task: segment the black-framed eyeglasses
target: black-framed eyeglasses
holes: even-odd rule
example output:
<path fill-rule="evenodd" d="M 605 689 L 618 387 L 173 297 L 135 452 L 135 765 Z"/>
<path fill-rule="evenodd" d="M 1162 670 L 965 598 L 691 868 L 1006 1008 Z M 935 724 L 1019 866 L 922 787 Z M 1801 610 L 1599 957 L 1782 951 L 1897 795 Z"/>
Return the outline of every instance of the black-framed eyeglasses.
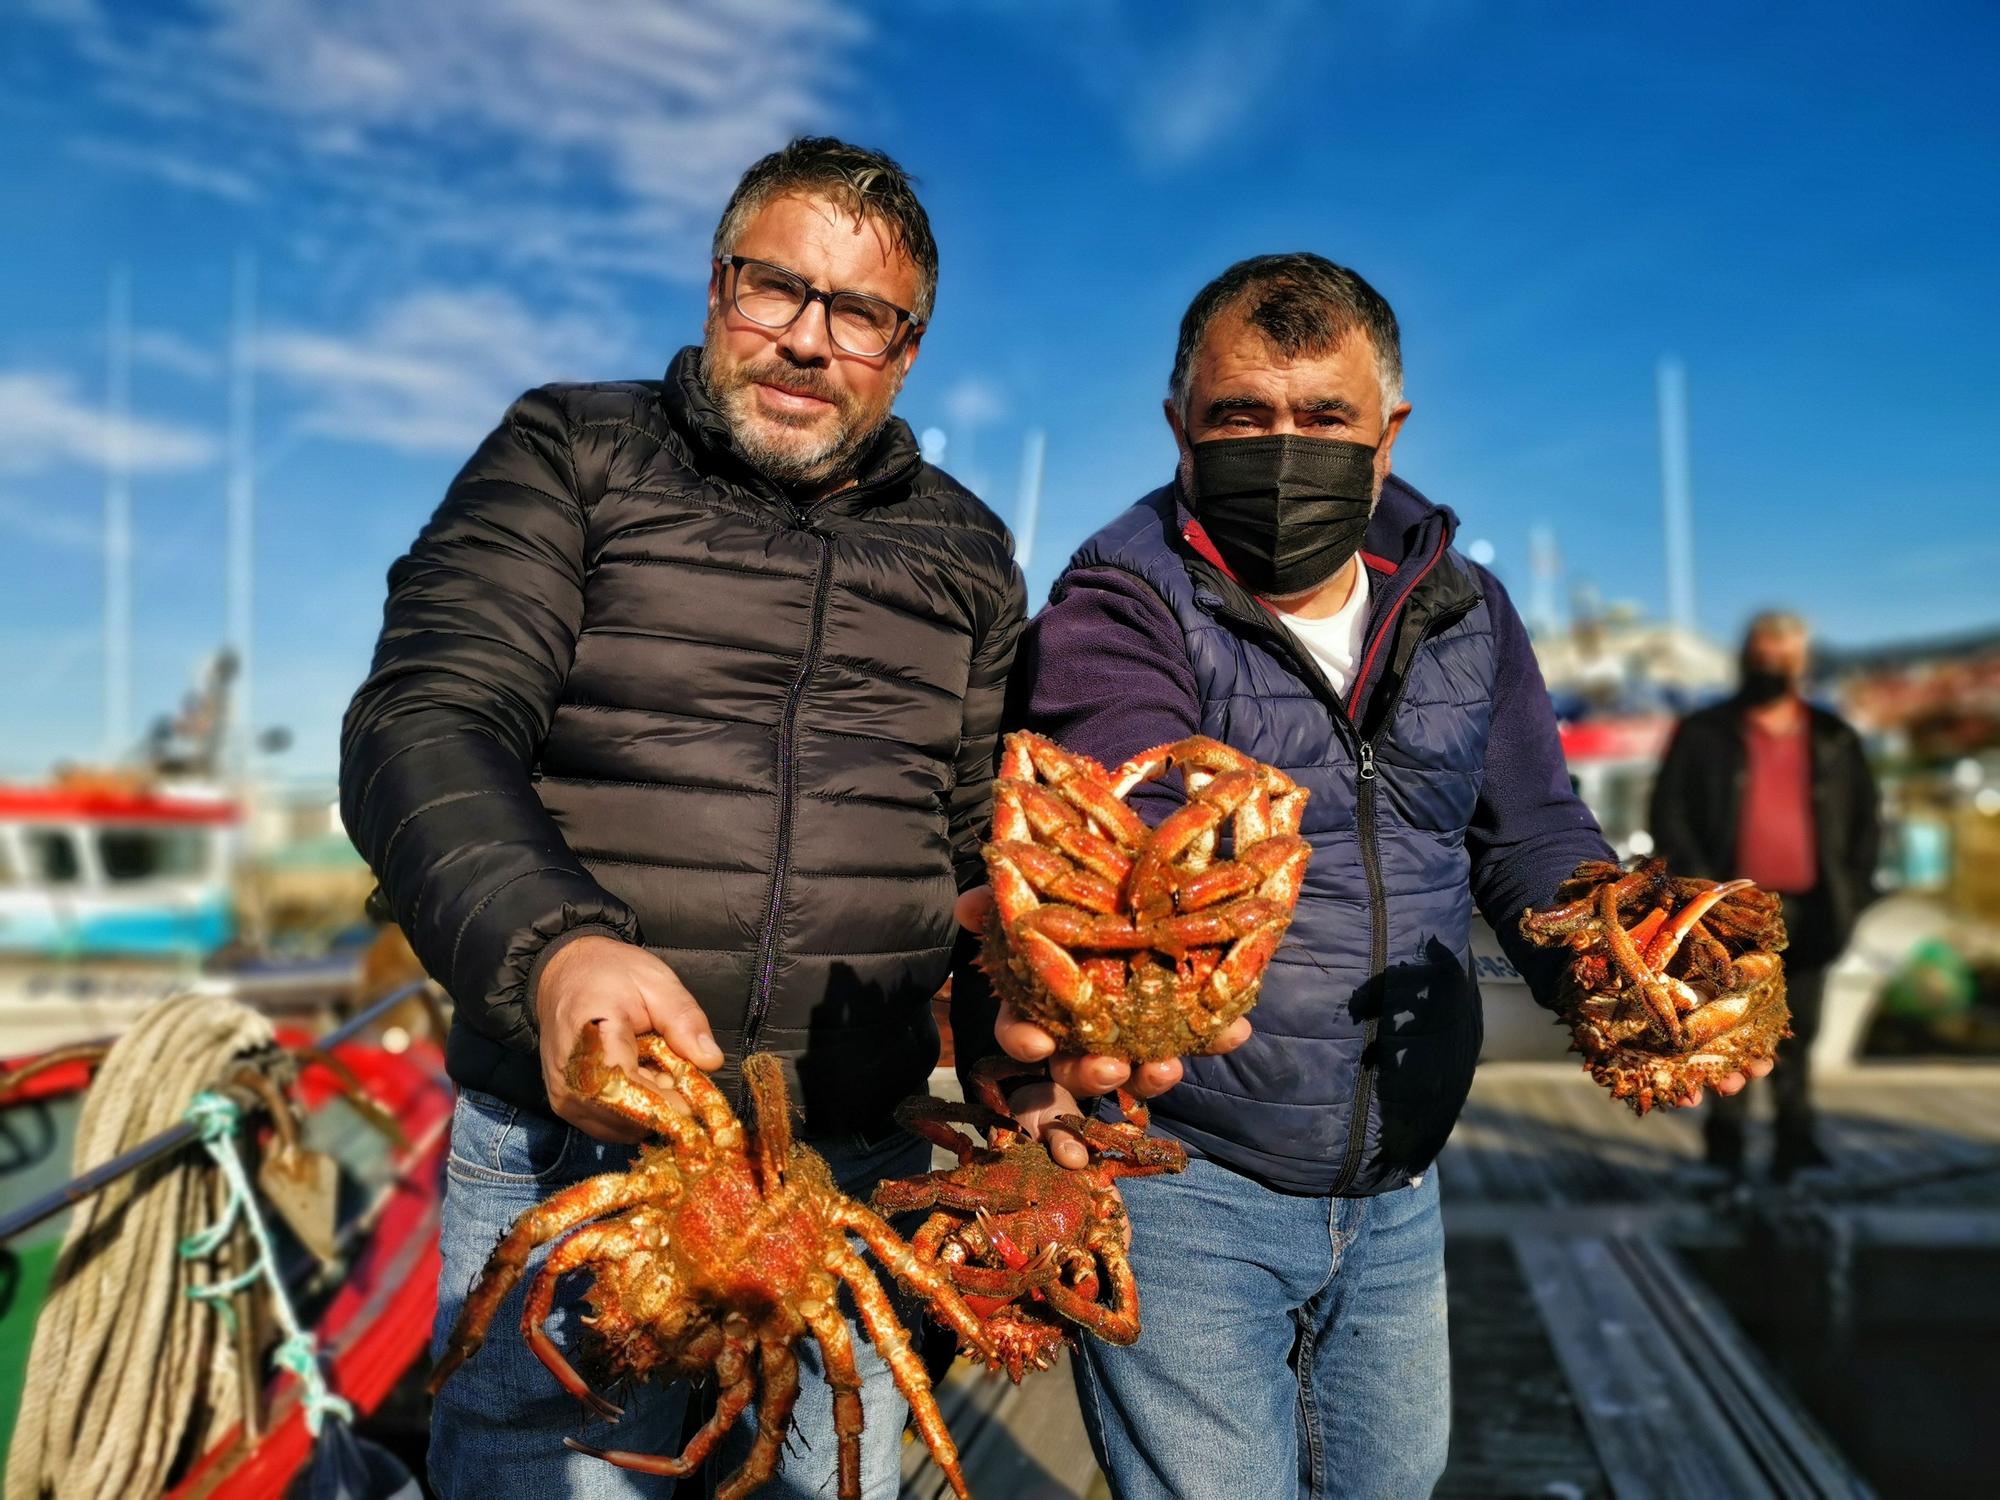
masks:
<path fill-rule="evenodd" d="M 854 291 L 820 291 L 796 273 L 771 263 L 734 255 L 717 256 L 717 264 L 734 270 L 731 303 L 742 316 L 760 326 L 777 329 L 788 328 L 811 302 L 825 305 L 829 333 L 834 343 L 845 352 L 862 357 L 879 357 L 896 344 L 906 324 L 916 334 L 926 325 L 911 312 L 885 300 Z"/>

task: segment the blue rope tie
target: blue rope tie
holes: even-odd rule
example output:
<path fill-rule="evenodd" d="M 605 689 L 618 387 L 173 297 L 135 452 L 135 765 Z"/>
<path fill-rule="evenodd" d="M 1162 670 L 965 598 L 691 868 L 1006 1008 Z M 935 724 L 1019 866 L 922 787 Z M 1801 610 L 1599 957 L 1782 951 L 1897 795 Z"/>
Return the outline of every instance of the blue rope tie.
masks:
<path fill-rule="evenodd" d="M 183 1117 L 196 1128 L 203 1144 L 229 1183 L 230 1198 L 219 1221 L 189 1237 L 178 1247 L 182 1259 L 207 1258 L 224 1244 L 240 1218 L 247 1225 L 258 1251 L 251 1268 L 227 1280 L 187 1288 L 188 1297 L 213 1306 L 233 1334 L 236 1324 L 232 1298 L 261 1279 L 268 1284 L 274 1311 L 286 1337 L 273 1354 L 274 1362 L 299 1380 L 308 1433 L 317 1437 L 327 1414 L 352 1424 L 355 1414 L 352 1404 L 330 1392 L 321 1369 L 314 1337 L 301 1326 L 277 1272 L 274 1253 L 234 1141 L 241 1129 L 241 1109 L 228 1095 L 205 1090 L 193 1099 Z"/>

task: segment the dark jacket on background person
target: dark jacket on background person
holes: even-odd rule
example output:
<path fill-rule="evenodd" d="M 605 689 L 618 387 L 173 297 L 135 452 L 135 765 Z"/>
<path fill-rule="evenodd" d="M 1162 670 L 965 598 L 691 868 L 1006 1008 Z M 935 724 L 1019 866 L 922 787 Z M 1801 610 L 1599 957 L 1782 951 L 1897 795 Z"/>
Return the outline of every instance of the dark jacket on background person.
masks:
<path fill-rule="evenodd" d="M 1468 937 L 1475 901 L 1542 996 L 1552 997 L 1555 965 L 1518 939 L 1516 921 L 1584 860 L 1609 857 L 1602 835 L 1566 777 L 1551 707 L 1523 627 L 1495 578 L 1449 549 L 1456 518 L 1392 477 L 1368 529 L 1362 561 L 1371 570 L 1370 623 L 1356 682 L 1340 696 L 1272 614 L 1225 573 L 1172 486 L 1151 494 L 1090 539 L 1071 560 L 1024 639 L 1008 718 L 1112 765 L 1154 744 L 1206 733 L 1281 769 L 1310 790 L 1302 832 L 1314 847 L 1295 919 L 1266 974 L 1249 1043 L 1227 1056 L 1186 1058 L 1185 1081 L 1153 1102 L 1154 1123 L 1194 1150 L 1283 1191 L 1369 1196 L 1403 1185 L 1441 1149 L 1466 1096 L 1484 1032 Z M 954 1036 L 976 1035 L 987 992 L 976 979 L 955 990 Z M 1133 797 L 1155 823 L 1176 795 L 1156 782 Z"/>
<path fill-rule="evenodd" d="M 967 490 L 922 460 L 907 425 L 892 418 L 866 456 L 856 485 L 808 507 L 797 504 L 743 460 L 699 382 L 699 349 L 678 355 L 664 381 L 545 387 L 522 398 L 464 468 L 410 553 L 395 565 L 374 667 L 349 708 L 342 739 L 342 815 L 420 958 L 458 1004 L 446 1056 L 455 1081 L 545 1111 L 532 998 L 539 969 L 565 940 L 595 932 L 642 944 L 669 964 L 701 1004 L 727 1057 L 726 1084 L 750 1049 L 780 1053 L 813 1132 L 882 1128 L 899 1098 L 921 1090 L 938 1046 L 927 1003 L 949 970 L 955 893 L 978 880 L 1004 686 L 1024 613 L 1024 588 L 1005 527 Z"/>
<path fill-rule="evenodd" d="M 1838 716 L 1809 704 L 1809 755 L 1819 883 L 1812 899 L 1799 905 L 1814 918 L 1791 933 L 1787 959 L 1803 965 L 1828 963 L 1846 947 L 1861 911 L 1875 897 L 1874 876 L 1880 845 L 1879 798 L 1858 734 Z M 1651 796 L 1650 828 L 1656 850 L 1676 873 L 1720 880 L 1734 878 L 1747 756 L 1744 740 L 1746 705 L 1738 696 L 1688 715 L 1678 726 L 1666 752 Z"/>

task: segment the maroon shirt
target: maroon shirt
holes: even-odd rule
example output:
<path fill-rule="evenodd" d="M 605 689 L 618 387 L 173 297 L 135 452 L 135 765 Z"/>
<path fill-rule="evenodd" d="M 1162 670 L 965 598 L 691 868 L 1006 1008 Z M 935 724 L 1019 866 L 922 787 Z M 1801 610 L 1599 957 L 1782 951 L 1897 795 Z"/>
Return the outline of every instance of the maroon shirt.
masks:
<path fill-rule="evenodd" d="M 1817 843 L 1811 798 L 1810 738 L 1803 714 L 1793 732 L 1773 733 L 1747 718 L 1744 724 L 1746 768 L 1737 839 L 1736 871 L 1766 889 L 1788 894 L 1803 894 L 1818 885 Z"/>

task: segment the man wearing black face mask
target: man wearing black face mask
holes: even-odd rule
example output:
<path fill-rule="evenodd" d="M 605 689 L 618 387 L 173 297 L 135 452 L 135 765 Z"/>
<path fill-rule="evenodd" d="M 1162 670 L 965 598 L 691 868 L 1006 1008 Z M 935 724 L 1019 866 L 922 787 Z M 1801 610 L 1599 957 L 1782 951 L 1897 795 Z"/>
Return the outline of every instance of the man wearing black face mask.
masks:
<path fill-rule="evenodd" d="M 1404 419 L 1398 327 L 1387 303 L 1360 277 L 1313 254 L 1259 257 L 1232 267 L 1198 294 L 1183 320 L 1165 413 L 1181 457 L 1175 482 L 1142 499 L 1082 546 L 1025 636 L 1010 689 L 1012 719 L 1108 764 L 1188 734 L 1209 734 L 1282 769 L 1310 791 L 1301 831 L 1313 848 L 1294 922 L 1266 973 L 1257 1009 L 1224 1036 L 1222 1054 L 1144 1065 L 1130 1082 L 1155 1101 L 1154 1122 L 1191 1151 L 1187 1172 L 1125 1183 L 1145 1333 L 1128 1349 L 1086 1339 L 1077 1375 L 1098 1457 L 1121 1500 L 1224 1495 L 1427 1495 L 1443 1467 L 1450 1410 L 1441 1227 L 1433 1162 L 1465 1100 L 1483 1031 L 1468 942 L 1476 904 L 1546 1001 L 1555 989 L 1549 955 L 1520 951 L 1516 923 L 1582 861 L 1610 854 L 1566 776 L 1551 708 L 1523 626 L 1495 578 L 1451 549 L 1455 518 L 1389 472 Z M 1055 1057 L 1047 1034 L 983 1003 L 976 975 L 961 969 L 953 1008 L 962 1064 L 985 1026 L 1017 1060 L 1049 1060 L 1050 1079 L 1017 1087 L 1011 1102 L 1030 1128 L 1127 1078 L 1127 1065 L 1107 1058 Z M 1178 795 L 1155 782 L 1133 799 L 1156 822 Z M 1056 1158 L 1077 1165 L 1080 1147 L 1058 1128 L 1048 1136 Z"/>
<path fill-rule="evenodd" d="M 1808 1065 L 1828 968 L 1847 944 L 1860 911 L 1870 898 L 1879 842 L 1879 798 L 1857 734 L 1836 715 L 1806 702 L 1802 694 L 1810 642 L 1799 616 L 1768 611 L 1754 618 L 1744 640 L 1740 689 L 1731 699 L 1689 716 L 1677 729 L 1656 781 L 1650 822 L 1657 849 L 1680 872 L 1716 878 L 1746 877 L 1782 894 L 1789 939 L 1785 962 L 1793 1036 L 1780 1045 L 1773 1083 L 1776 1125 L 1772 1174 L 1780 1181 L 1827 1160 L 1815 1137 Z M 1745 1100 L 1718 1098 L 1705 1123 L 1708 1161 L 1733 1177 L 1744 1167 Z"/>

